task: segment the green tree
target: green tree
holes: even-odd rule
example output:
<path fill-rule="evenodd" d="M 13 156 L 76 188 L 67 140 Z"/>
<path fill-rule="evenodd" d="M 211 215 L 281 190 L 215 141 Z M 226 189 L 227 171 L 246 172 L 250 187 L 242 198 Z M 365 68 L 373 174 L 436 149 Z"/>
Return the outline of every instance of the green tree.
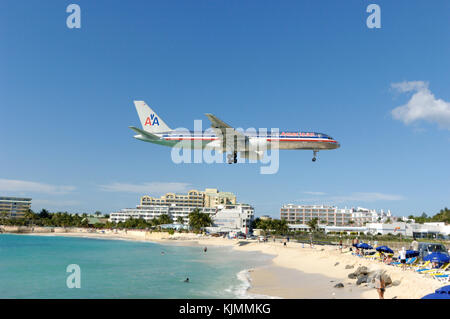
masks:
<path fill-rule="evenodd" d="M 205 213 L 200 212 L 198 208 L 195 208 L 189 215 L 189 226 L 195 231 L 200 231 L 206 227 L 210 226 L 212 225 L 212 221 L 210 215 Z"/>
<path fill-rule="evenodd" d="M 184 220 L 183 217 L 179 216 L 176 220 L 178 224 L 184 224 Z"/>
<path fill-rule="evenodd" d="M 45 209 L 42 209 L 39 214 L 39 217 L 43 219 L 46 219 L 50 217 L 50 216 L 49 212 Z"/>
<path fill-rule="evenodd" d="M 316 232 L 318 229 L 318 218 L 313 218 L 306 223 L 310 228 L 312 232 Z"/>
<path fill-rule="evenodd" d="M 159 218 L 160 224 L 172 224 L 173 222 L 172 218 L 168 217 L 170 216 L 166 214 L 162 214 Z"/>

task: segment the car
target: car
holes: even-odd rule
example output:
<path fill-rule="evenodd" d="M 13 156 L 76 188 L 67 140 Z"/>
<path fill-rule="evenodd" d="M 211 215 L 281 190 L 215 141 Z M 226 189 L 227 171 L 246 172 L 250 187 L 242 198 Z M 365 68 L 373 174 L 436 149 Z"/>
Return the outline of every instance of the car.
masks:
<path fill-rule="evenodd" d="M 420 257 L 424 257 L 431 253 L 436 252 L 442 253 L 447 255 L 449 254 L 447 249 L 443 244 L 435 243 L 419 242 L 418 245 L 418 250 L 420 254 Z"/>

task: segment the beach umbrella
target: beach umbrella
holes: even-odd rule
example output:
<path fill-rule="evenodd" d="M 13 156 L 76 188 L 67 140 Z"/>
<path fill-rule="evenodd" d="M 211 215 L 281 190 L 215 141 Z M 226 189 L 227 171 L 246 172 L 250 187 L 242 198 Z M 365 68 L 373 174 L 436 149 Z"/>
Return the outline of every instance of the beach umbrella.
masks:
<path fill-rule="evenodd" d="M 435 293 L 429 294 L 423 297 L 422 299 L 450 299 L 450 285 L 448 285 L 435 290 Z"/>
<path fill-rule="evenodd" d="M 438 289 L 436 289 L 435 293 L 445 293 L 450 294 L 450 285 L 449 285 L 442 287 Z"/>
<path fill-rule="evenodd" d="M 386 246 L 380 246 L 376 248 L 377 251 L 386 252 L 384 253 L 389 253 L 393 254 L 394 252 L 393 250 Z"/>
<path fill-rule="evenodd" d="M 445 294 L 435 293 L 431 293 L 433 294 L 429 294 L 421 298 L 422 299 L 450 299 L 450 294 Z"/>
<path fill-rule="evenodd" d="M 450 259 L 449 255 L 438 252 L 434 252 L 424 257 L 423 260 L 426 261 L 441 263 L 446 263 L 450 261 Z"/>
<path fill-rule="evenodd" d="M 411 250 L 406 250 L 406 258 L 410 258 L 415 257 L 420 255 L 420 252 L 419 251 Z"/>
<path fill-rule="evenodd" d="M 357 245 L 358 248 L 365 249 L 372 249 L 374 248 L 366 243 L 361 243 Z"/>

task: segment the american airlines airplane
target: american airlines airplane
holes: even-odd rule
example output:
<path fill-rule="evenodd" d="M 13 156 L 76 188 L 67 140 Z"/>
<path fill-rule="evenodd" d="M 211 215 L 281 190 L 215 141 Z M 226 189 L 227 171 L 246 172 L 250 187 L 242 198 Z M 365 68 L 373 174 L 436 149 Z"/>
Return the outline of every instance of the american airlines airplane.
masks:
<path fill-rule="evenodd" d="M 319 150 L 330 150 L 339 148 L 340 144 L 333 138 L 323 133 L 307 132 L 292 132 L 282 131 L 277 133 L 269 132 L 263 134 L 255 133 L 246 133 L 238 131 L 211 114 L 205 114 L 211 122 L 212 131 L 196 132 L 184 132 L 172 129 L 143 101 L 134 101 L 135 106 L 141 122 L 142 129 L 132 126 L 129 127 L 138 134 L 133 137 L 146 142 L 173 147 L 185 147 L 203 149 L 211 149 L 221 152 L 231 152 L 227 156 L 228 164 L 237 163 L 237 153 L 239 152 L 241 157 L 253 160 L 261 160 L 264 155 L 264 150 L 271 149 L 302 150 L 313 150 L 313 155 L 312 161 L 315 162 Z"/>

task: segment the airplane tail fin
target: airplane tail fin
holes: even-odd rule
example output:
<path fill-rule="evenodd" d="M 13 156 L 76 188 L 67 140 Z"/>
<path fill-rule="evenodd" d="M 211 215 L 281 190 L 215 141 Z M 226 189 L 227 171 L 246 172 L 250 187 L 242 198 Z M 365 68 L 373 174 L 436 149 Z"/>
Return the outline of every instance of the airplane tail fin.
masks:
<path fill-rule="evenodd" d="M 167 132 L 171 130 L 161 118 L 143 101 L 134 101 L 135 106 L 142 125 L 143 130 L 150 133 L 154 133 Z"/>

